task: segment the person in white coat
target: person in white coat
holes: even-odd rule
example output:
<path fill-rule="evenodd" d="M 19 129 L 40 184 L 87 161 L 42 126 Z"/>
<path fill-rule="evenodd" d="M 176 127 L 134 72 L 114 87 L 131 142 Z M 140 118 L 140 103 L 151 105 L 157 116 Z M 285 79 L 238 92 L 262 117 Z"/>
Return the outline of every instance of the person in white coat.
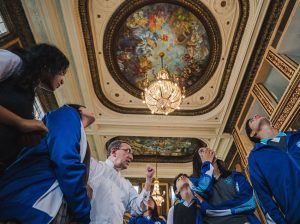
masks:
<path fill-rule="evenodd" d="M 142 215 L 147 209 L 147 203 L 149 198 L 151 185 L 155 170 L 149 166 L 146 167 L 146 181 L 142 191 L 139 195 L 130 182 L 120 175 L 120 171 L 128 168 L 133 158 L 133 153 L 131 147 L 127 142 L 119 140 L 114 140 L 108 147 L 108 159 L 105 161 L 98 161 L 92 158 L 90 163 L 89 186 L 93 189 L 93 194 L 91 202 L 91 214 L 90 212 L 91 223 L 98 224 L 121 224 L 123 221 L 123 216 L 125 212 L 129 212 L 133 215 Z"/>

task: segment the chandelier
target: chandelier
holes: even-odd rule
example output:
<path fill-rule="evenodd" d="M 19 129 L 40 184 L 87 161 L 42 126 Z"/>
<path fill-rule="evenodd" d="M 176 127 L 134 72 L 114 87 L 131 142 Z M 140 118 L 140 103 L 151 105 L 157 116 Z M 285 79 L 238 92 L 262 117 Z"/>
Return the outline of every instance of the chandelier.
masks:
<path fill-rule="evenodd" d="M 168 71 L 163 65 L 163 60 L 164 54 L 162 51 L 159 55 L 161 58 L 161 70 L 156 74 L 156 80 L 149 83 L 149 81 L 146 77 L 143 84 L 144 88 L 144 92 L 142 93 L 143 103 L 145 103 L 151 111 L 152 114 L 156 113 L 159 114 L 163 114 L 167 115 L 177 109 L 179 109 L 183 99 L 185 98 L 185 87 L 180 88 L 179 83 L 179 79 L 174 77 L 170 75 Z"/>
<path fill-rule="evenodd" d="M 159 181 L 157 177 L 158 170 L 157 167 L 157 148 L 156 151 L 156 177 L 154 181 L 154 185 L 152 194 L 151 195 L 152 197 L 155 201 L 157 205 L 157 206 L 161 206 L 164 201 L 165 190 L 164 192 L 163 190 L 163 194 L 160 193 L 159 182 Z"/>

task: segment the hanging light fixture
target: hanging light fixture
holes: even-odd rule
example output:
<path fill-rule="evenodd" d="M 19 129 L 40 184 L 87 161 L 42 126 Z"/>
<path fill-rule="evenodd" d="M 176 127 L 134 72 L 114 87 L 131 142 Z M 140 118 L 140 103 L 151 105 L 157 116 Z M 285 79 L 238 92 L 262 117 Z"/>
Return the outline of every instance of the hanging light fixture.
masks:
<path fill-rule="evenodd" d="M 146 78 L 144 82 L 144 92 L 142 93 L 143 103 L 145 103 L 151 111 L 152 114 L 156 113 L 159 114 L 163 114 L 167 115 L 177 109 L 179 109 L 183 99 L 185 98 L 185 87 L 180 88 L 178 77 L 177 79 L 173 76 L 171 76 L 166 68 L 164 68 L 163 61 L 164 54 L 162 51 L 159 55 L 161 59 L 161 69 L 156 76 L 156 80 L 149 83 L 149 80 Z"/>
<path fill-rule="evenodd" d="M 157 175 L 158 171 L 157 166 L 157 148 L 156 151 L 156 177 L 154 181 L 154 186 L 153 191 L 151 195 L 155 201 L 157 205 L 157 206 L 161 206 L 164 201 L 165 190 L 164 192 L 163 190 L 163 194 L 160 193 L 159 182 Z"/>

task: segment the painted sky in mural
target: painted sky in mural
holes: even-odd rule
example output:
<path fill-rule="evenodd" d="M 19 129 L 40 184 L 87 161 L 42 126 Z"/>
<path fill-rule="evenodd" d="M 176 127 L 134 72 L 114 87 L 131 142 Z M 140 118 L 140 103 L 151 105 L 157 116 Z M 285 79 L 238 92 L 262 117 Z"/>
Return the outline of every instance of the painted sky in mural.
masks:
<path fill-rule="evenodd" d="M 164 61 L 165 67 L 187 87 L 191 86 L 199 80 L 208 63 L 210 52 L 208 37 L 207 33 L 203 25 L 197 17 L 186 9 L 177 5 L 166 3 L 158 3 L 147 5 L 130 15 L 121 27 L 115 40 L 116 52 L 115 52 L 119 68 L 122 74 L 132 85 L 142 89 L 142 83 L 146 76 L 150 80 L 154 79 L 161 66 L 159 54 L 161 52 L 165 53 Z"/>
<path fill-rule="evenodd" d="M 141 155 L 148 156 L 155 156 L 157 151 L 159 156 L 186 156 L 193 155 L 194 151 L 200 148 L 204 144 L 201 140 L 194 138 L 182 138 L 160 137 L 138 137 L 122 136 L 115 139 L 120 139 L 125 141 L 129 143 L 133 149 L 135 156 Z"/>

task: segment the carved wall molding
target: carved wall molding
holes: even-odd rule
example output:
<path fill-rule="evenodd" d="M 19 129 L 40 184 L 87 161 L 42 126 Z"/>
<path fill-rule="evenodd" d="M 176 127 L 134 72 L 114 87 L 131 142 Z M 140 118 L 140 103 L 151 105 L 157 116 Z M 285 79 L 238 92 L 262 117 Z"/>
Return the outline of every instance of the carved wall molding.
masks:
<path fill-rule="evenodd" d="M 95 52 L 95 41 L 93 38 L 91 26 L 91 21 L 89 15 L 89 3 L 92 1 L 79 0 L 78 5 L 82 27 L 85 43 L 92 79 L 94 90 L 97 97 L 103 105 L 112 110 L 120 113 L 129 114 L 151 114 L 148 108 L 132 108 L 120 106 L 115 104 L 107 99 L 101 86 L 100 81 Z M 228 59 L 225 66 L 221 81 L 222 85 L 219 89 L 213 101 L 209 104 L 201 108 L 188 110 L 178 110 L 169 115 L 182 116 L 192 116 L 201 115 L 207 113 L 212 110 L 219 105 L 223 98 L 225 94 L 226 90 L 237 54 L 239 49 L 240 43 L 248 20 L 249 12 L 249 0 L 239 0 L 240 7 L 240 14 L 236 28 L 234 34 L 233 41 L 230 48 Z"/>
<path fill-rule="evenodd" d="M 253 88 L 253 92 L 257 98 L 261 103 L 261 104 L 270 116 L 273 113 L 274 109 L 274 108 L 270 100 L 263 89 L 262 89 L 260 85 L 255 84 Z"/>
<path fill-rule="evenodd" d="M 236 129 L 234 129 L 232 134 L 234 139 L 234 142 L 240 155 L 243 167 L 247 167 L 248 164 L 247 157 L 246 149 L 245 149 L 238 133 Z"/>
<path fill-rule="evenodd" d="M 225 127 L 224 132 L 231 133 L 233 130 L 241 113 L 242 109 L 250 90 L 252 84 L 257 73 L 259 67 L 262 62 L 265 53 L 268 46 L 275 27 L 281 13 L 283 9 L 284 3 L 285 5 L 285 0 L 275 0 L 270 2 L 267 12 L 257 39 L 255 46 L 245 73 L 247 74 L 243 79 L 237 96 L 233 106 L 228 120 Z"/>
<path fill-rule="evenodd" d="M 271 50 L 269 50 L 267 55 L 266 58 L 269 62 L 273 65 L 285 76 L 290 80 L 293 76 L 295 74 L 296 68 L 289 64 L 281 57 L 277 54 L 275 53 Z"/>
<path fill-rule="evenodd" d="M 284 130 L 287 128 L 287 121 L 292 115 L 291 113 L 295 107 L 299 107 L 300 97 L 300 71 L 299 69 L 295 76 L 291 81 L 291 82 L 287 88 L 288 88 L 288 90 L 282 99 L 279 103 L 277 107 L 278 108 L 275 113 L 272 117 L 271 120 L 274 125 L 277 129 Z"/>

